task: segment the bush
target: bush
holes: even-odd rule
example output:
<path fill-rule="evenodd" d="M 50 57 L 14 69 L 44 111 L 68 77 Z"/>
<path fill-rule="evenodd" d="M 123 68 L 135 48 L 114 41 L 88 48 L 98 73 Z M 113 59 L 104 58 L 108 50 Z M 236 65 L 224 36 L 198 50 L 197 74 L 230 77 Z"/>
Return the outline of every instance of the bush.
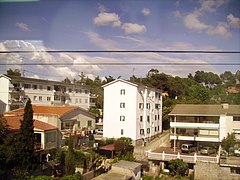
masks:
<path fill-rule="evenodd" d="M 188 164 L 184 162 L 180 159 L 173 159 L 175 160 L 170 160 L 169 163 L 170 174 L 173 176 L 184 176 L 186 171 L 188 168 Z"/>

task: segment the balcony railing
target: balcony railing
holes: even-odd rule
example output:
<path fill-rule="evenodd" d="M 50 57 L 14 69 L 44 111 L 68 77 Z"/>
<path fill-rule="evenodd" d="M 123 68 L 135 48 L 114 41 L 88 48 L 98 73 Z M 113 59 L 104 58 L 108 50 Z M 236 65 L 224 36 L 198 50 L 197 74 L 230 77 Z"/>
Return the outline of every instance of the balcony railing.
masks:
<path fill-rule="evenodd" d="M 196 129 L 200 128 L 201 130 L 201 128 L 205 129 L 203 128 L 208 129 L 219 129 L 219 124 L 217 123 L 199 123 L 183 122 L 170 122 L 170 127 L 173 128 L 183 128 L 188 129 L 186 128 L 192 129 Z"/>
<path fill-rule="evenodd" d="M 202 162 L 215 163 L 219 163 L 219 157 L 217 154 L 216 157 L 204 156 L 199 156 L 195 153 L 194 155 L 181 155 L 180 153 L 176 154 L 167 154 L 163 151 L 162 153 L 157 153 L 149 151 L 147 151 L 147 156 L 149 160 L 153 160 L 168 161 L 175 159 L 181 159 L 185 162 L 190 163 L 196 163 L 197 161 Z"/>

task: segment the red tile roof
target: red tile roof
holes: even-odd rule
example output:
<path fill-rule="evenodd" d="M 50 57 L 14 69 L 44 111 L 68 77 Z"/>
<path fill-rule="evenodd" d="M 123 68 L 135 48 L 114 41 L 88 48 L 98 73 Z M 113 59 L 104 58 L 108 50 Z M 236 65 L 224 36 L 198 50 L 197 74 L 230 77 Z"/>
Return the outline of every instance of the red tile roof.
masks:
<path fill-rule="evenodd" d="M 21 116 L 6 116 L 1 119 L 6 119 L 7 123 L 8 126 L 11 131 L 18 131 L 20 128 L 21 122 L 19 121 L 23 119 L 23 117 Z M 58 128 L 54 126 L 47 123 L 43 122 L 39 120 L 34 119 L 34 125 L 33 123 L 34 128 L 39 129 L 45 131 L 57 129 Z"/>
<path fill-rule="evenodd" d="M 33 109 L 33 113 L 36 114 L 40 114 L 57 115 L 61 116 L 64 115 L 66 113 L 70 112 L 80 107 L 72 106 L 37 106 L 33 105 L 32 107 Z M 13 110 L 5 113 L 5 115 L 13 114 L 14 115 L 22 115 L 24 112 L 24 108 L 18 108 L 20 109 Z"/>
<path fill-rule="evenodd" d="M 115 149 L 115 145 L 113 144 L 108 144 L 110 145 L 103 146 L 98 149 L 102 149 L 101 150 L 114 151 Z"/>

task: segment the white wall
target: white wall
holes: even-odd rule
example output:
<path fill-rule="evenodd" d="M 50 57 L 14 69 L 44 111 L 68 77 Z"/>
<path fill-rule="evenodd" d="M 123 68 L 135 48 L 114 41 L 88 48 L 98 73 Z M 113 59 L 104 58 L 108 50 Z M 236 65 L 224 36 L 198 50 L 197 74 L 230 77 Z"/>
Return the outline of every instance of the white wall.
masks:
<path fill-rule="evenodd" d="M 136 87 L 120 81 L 117 82 L 112 84 L 104 88 L 104 103 L 103 124 L 103 137 L 112 138 L 129 137 L 133 139 L 134 140 L 136 140 L 136 93 L 137 89 Z M 120 91 L 121 89 L 125 89 L 125 95 L 120 95 Z M 120 108 L 120 102 L 125 103 L 125 108 Z M 125 116 L 125 121 L 120 121 L 120 115 Z M 123 135 L 121 135 L 121 129 L 123 129 Z"/>
<path fill-rule="evenodd" d="M 0 102 L 1 100 L 0 109 L 0 114 L 1 114 L 6 111 L 9 111 L 10 110 L 9 101 L 9 97 L 10 99 L 9 95 L 10 79 L 4 76 L 0 76 Z"/>

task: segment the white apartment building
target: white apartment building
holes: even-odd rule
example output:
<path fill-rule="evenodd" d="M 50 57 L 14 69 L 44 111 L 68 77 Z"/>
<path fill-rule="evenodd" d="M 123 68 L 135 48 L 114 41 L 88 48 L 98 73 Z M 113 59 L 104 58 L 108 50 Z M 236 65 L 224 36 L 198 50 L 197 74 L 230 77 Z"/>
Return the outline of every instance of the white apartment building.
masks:
<path fill-rule="evenodd" d="M 180 147 L 180 144 L 188 142 L 193 143 L 198 147 L 200 145 L 206 143 L 214 144 L 219 144 L 222 140 L 229 133 L 234 133 L 236 138 L 240 141 L 240 105 L 236 105 L 222 104 L 217 105 L 203 104 L 199 105 L 193 104 L 177 104 L 174 108 L 169 115 L 171 120 L 170 125 L 171 131 L 170 138 L 173 142 L 173 147 Z"/>
<path fill-rule="evenodd" d="M 24 77 L 12 76 L 0 75 L 0 115 L 4 112 L 18 108 L 23 106 L 26 99 L 30 98 L 33 105 L 63 105 L 78 106 L 85 109 L 89 109 L 91 106 L 95 106 L 95 101 L 96 97 L 92 95 L 89 88 L 85 86 L 78 84 L 73 84 L 55 81 L 51 81 L 47 80 L 30 78 Z"/>
<path fill-rule="evenodd" d="M 103 86 L 104 90 L 104 98 L 103 121 L 103 138 L 113 138 L 128 137 L 132 139 L 134 143 L 139 140 L 145 140 L 150 139 L 162 132 L 162 96 L 160 90 L 141 85 L 124 80 L 120 79 L 117 79 Z"/>

